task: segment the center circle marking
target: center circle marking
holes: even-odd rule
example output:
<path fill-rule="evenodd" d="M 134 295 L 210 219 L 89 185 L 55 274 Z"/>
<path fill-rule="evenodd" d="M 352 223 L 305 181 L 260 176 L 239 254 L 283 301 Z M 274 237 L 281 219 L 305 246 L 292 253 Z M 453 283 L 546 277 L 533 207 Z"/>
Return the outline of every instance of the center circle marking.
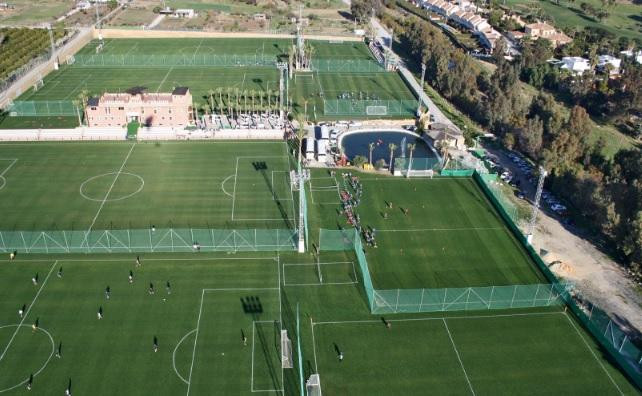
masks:
<path fill-rule="evenodd" d="M 79 188 L 79 192 L 82 197 L 88 200 L 98 202 L 111 202 L 123 200 L 129 198 L 143 190 L 145 184 L 144 179 L 140 176 L 136 174 L 128 172 L 110 172 L 91 177 L 82 183 Z M 101 198 L 95 198 L 90 196 L 85 192 L 83 191 L 86 185 L 94 180 L 99 178 L 118 174 L 120 178 L 120 176 L 125 175 L 131 176 L 138 179 L 140 184 L 137 190 L 131 193 L 118 197 L 113 198 L 107 197 L 107 199 Z"/>

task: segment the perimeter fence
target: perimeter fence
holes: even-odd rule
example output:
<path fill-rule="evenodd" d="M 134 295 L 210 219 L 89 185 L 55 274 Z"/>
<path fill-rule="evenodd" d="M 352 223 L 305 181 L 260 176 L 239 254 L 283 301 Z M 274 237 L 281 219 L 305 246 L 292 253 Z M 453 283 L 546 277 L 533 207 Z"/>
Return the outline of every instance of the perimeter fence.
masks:
<path fill-rule="evenodd" d="M 227 251 L 287 251 L 296 249 L 297 231 L 286 229 L 197 229 L 193 228 L 179 229 L 174 228 L 164 229 L 151 229 L 98 230 L 86 231 L 0 231 L 0 252 L 53 253 L 86 253 L 187 252 L 202 251 L 206 252 Z"/>
<path fill-rule="evenodd" d="M 28 117 L 47 116 L 77 116 L 79 111 L 78 107 L 70 100 L 40 100 L 38 101 L 14 101 L 8 106 L 7 111 L 11 117 L 15 117 L 30 116 Z"/>
<path fill-rule="evenodd" d="M 195 54 L 191 55 L 183 54 L 168 54 L 164 55 L 146 54 L 75 54 L 73 67 L 176 67 L 184 66 L 201 67 L 205 66 L 216 67 L 237 67 L 241 66 L 270 67 L 276 67 L 277 60 L 275 56 L 256 54 Z"/>
<path fill-rule="evenodd" d="M 417 100 L 409 100 L 391 99 L 387 100 L 347 99 L 323 99 L 324 111 L 324 115 L 341 116 L 400 116 L 413 117 L 417 106 Z"/>

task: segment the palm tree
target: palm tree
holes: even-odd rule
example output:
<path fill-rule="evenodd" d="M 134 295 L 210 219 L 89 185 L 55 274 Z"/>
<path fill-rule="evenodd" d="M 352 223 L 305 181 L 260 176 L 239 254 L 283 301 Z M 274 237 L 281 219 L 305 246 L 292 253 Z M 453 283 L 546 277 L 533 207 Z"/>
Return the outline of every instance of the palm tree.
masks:
<path fill-rule="evenodd" d="M 397 148 L 397 145 L 393 143 L 389 143 L 388 147 L 390 151 L 390 156 L 389 171 L 392 172 L 392 170 L 393 164 L 392 164 L 394 153 Z"/>
<path fill-rule="evenodd" d="M 369 161 L 370 165 L 373 165 L 372 160 L 372 154 L 374 149 L 376 145 L 374 142 L 370 142 L 368 146 L 369 152 Z"/>
<path fill-rule="evenodd" d="M 76 110 L 77 115 L 79 124 L 79 126 L 82 126 L 82 121 L 80 113 L 80 109 L 81 102 L 78 100 L 72 100 L 73 104 Z"/>
<path fill-rule="evenodd" d="M 410 171 L 412 169 L 412 165 L 413 151 L 415 150 L 416 146 L 416 144 L 414 143 L 410 143 L 406 145 L 409 152 L 409 164 L 408 169 L 406 175 L 406 177 L 409 177 Z"/>
<path fill-rule="evenodd" d="M 232 115 L 231 110 L 231 88 L 228 87 L 227 90 L 227 102 L 228 112 L 228 116 L 230 116 Z"/>
<path fill-rule="evenodd" d="M 214 94 L 214 90 L 210 89 L 209 88 L 208 93 L 210 101 L 209 104 L 210 102 L 211 111 L 213 112 L 215 107 L 214 104 L 213 96 Z"/>
<path fill-rule="evenodd" d="M 252 113 L 254 113 L 256 112 L 255 107 L 255 98 L 256 92 L 253 88 L 249 93 L 250 93 L 252 106 Z"/>
<path fill-rule="evenodd" d="M 87 117 L 86 108 L 87 102 L 86 104 L 89 94 L 89 92 L 85 89 L 84 89 L 79 92 L 77 98 L 81 105 L 83 110 L 83 116 L 85 121 L 87 121 Z"/>
<path fill-rule="evenodd" d="M 272 111 L 271 106 L 271 98 L 272 92 L 269 88 L 266 90 L 267 96 L 268 105 L 267 103 L 268 112 L 271 114 Z"/>
<path fill-rule="evenodd" d="M 216 89 L 216 93 L 218 93 L 219 97 L 219 106 L 218 108 L 222 114 L 223 107 L 222 96 L 222 87 L 217 87 Z"/>
<path fill-rule="evenodd" d="M 302 143 L 302 141 L 306 135 L 306 131 L 305 127 L 306 123 L 305 119 L 300 115 L 297 117 L 298 127 L 296 131 L 296 135 L 298 142 L 298 152 L 297 159 L 300 164 L 301 159 Z"/>

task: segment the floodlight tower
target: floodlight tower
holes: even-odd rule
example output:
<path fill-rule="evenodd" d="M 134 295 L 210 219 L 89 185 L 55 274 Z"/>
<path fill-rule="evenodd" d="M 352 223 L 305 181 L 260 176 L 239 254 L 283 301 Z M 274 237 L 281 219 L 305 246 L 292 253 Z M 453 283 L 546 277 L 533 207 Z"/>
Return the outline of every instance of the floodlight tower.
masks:
<path fill-rule="evenodd" d="M 299 16 L 296 25 L 296 31 L 297 29 L 296 37 L 296 52 L 295 50 L 296 58 L 296 68 L 300 69 L 304 68 L 305 56 L 305 51 L 302 22 L 302 5 L 300 5 L 299 10 Z"/>
<path fill-rule="evenodd" d="M 50 58 L 54 60 L 53 64 L 54 68 L 54 70 L 58 70 L 59 66 L 58 62 L 55 58 L 55 46 L 53 33 L 51 24 L 47 24 L 47 28 L 50 40 L 51 49 L 51 53 Z"/>
<path fill-rule="evenodd" d="M 532 242 L 534 229 L 536 224 L 538 212 L 539 212 L 539 205 L 543 189 L 545 177 L 547 176 L 547 172 L 541 165 L 539 168 L 539 178 L 535 198 L 534 203 L 532 208 L 532 212 L 528 227 L 527 237 L 527 241 L 530 245 Z"/>
<path fill-rule="evenodd" d="M 426 66 L 425 62 L 422 62 L 421 67 L 422 73 L 421 71 L 420 91 L 418 97 L 417 117 L 421 117 L 421 104 L 422 106 L 421 92 L 423 92 L 424 78 L 425 76 Z"/>
<path fill-rule="evenodd" d="M 280 118 L 283 123 L 284 120 L 284 110 L 285 88 L 284 73 L 286 73 L 288 67 L 286 62 L 278 62 L 277 67 L 279 71 L 279 110 Z"/>
<path fill-rule="evenodd" d="M 95 1 L 94 5 L 96 16 L 96 28 L 100 29 L 100 17 L 98 7 L 98 3 L 96 2 Z"/>

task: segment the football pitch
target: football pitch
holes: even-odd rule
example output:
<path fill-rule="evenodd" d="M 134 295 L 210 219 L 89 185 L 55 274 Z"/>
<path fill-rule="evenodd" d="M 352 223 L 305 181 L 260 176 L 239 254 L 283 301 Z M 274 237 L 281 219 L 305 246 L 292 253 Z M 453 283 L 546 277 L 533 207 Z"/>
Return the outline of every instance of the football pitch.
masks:
<path fill-rule="evenodd" d="M 242 110 L 269 103 L 275 104 L 278 98 L 279 80 L 278 70 L 272 66 L 206 65 L 180 66 L 164 66 L 153 62 L 144 66 L 129 65 L 123 60 L 124 65 L 98 66 L 80 65 L 80 61 L 71 65 L 63 64 L 60 69 L 45 76 L 42 87 L 35 91 L 31 88 L 22 94 L 16 101 L 75 101 L 83 92 L 94 97 L 106 92 L 124 92 L 135 87 L 143 87 L 149 92 L 170 92 L 177 86 L 189 86 L 196 107 L 201 114 L 214 98 L 217 104 L 215 111 L 221 111 L 220 107 L 228 108 L 228 104 L 234 102 L 234 107 Z M 224 58 L 237 56 L 255 59 L 279 60 L 287 63 L 288 50 L 292 45 L 292 40 L 254 39 L 106 39 L 98 56 L 149 59 L 165 56 L 202 57 L 215 56 Z M 328 118 L 323 116 L 323 98 L 336 99 L 342 94 L 381 99 L 412 99 L 413 95 L 397 73 L 350 73 L 321 72 L 301 74 L 288 81 L 288 90 L 294 111 L 300 113 L 304 112 L 307 104 L 309 117 Z M 333 43 L 310 40 L 315 59 L 332 60 L 337 62 L 366 61 L 373 59 L 366 45 L 360 42 Z M 5 114 L 0 117 L 0 128 L 32 128 L 73 127 L 77 125 L 77 117 L 67 116 L 10 117 Z M 95 55 L 98 41 L 94 40 L 77 53 L 78 57 Z"/>
<path fill-rule="evenodd" d="M 5 252 L 0 259 L 0 394 L 23 394 L 33 373 L 32 394 L 63 394 L 69 385 L 75 394 L 188 395 L 299 395 L 307 377 L 318 372 L 324 395 L 452 394 L 493 395 L 569 394 L 636 395 L 637 390 L 563 305 L 533 308 L 380 315 L 371 314 L 358 261 L 355 251 L 313 251 L 322 229 L 348 228 L 339 212 L 339 190 L 345 188 L 342 172 L 313 171 L 306 190 L 310 232 L 309 251 L 300 255 L 291 249 L 226 249 L 217 253 L 194 250 L 188 253 L 29 254 L 20 249 L 14 261 Z M 297 229 L 299 192 L 291 190 L 290 171 L 294 166 L 285 142 L 175 142 L 169 143 L 45 143 L 0 145 L 0 230 L 37 230 L 142 229 L 175 227 L 233 229 Z M 364 190 L 358 209 L 364 225 L 377 228 L 377 248 L 364 244 L 372 278 L 378 288 L 451 287 L 545 283 L 474 181 L 467 178 L 404 179 L 358 173 Z M 294 367 L 283 368 L 283 354 Z M 281 342 L 284 329 L 292 345 Z"/>

